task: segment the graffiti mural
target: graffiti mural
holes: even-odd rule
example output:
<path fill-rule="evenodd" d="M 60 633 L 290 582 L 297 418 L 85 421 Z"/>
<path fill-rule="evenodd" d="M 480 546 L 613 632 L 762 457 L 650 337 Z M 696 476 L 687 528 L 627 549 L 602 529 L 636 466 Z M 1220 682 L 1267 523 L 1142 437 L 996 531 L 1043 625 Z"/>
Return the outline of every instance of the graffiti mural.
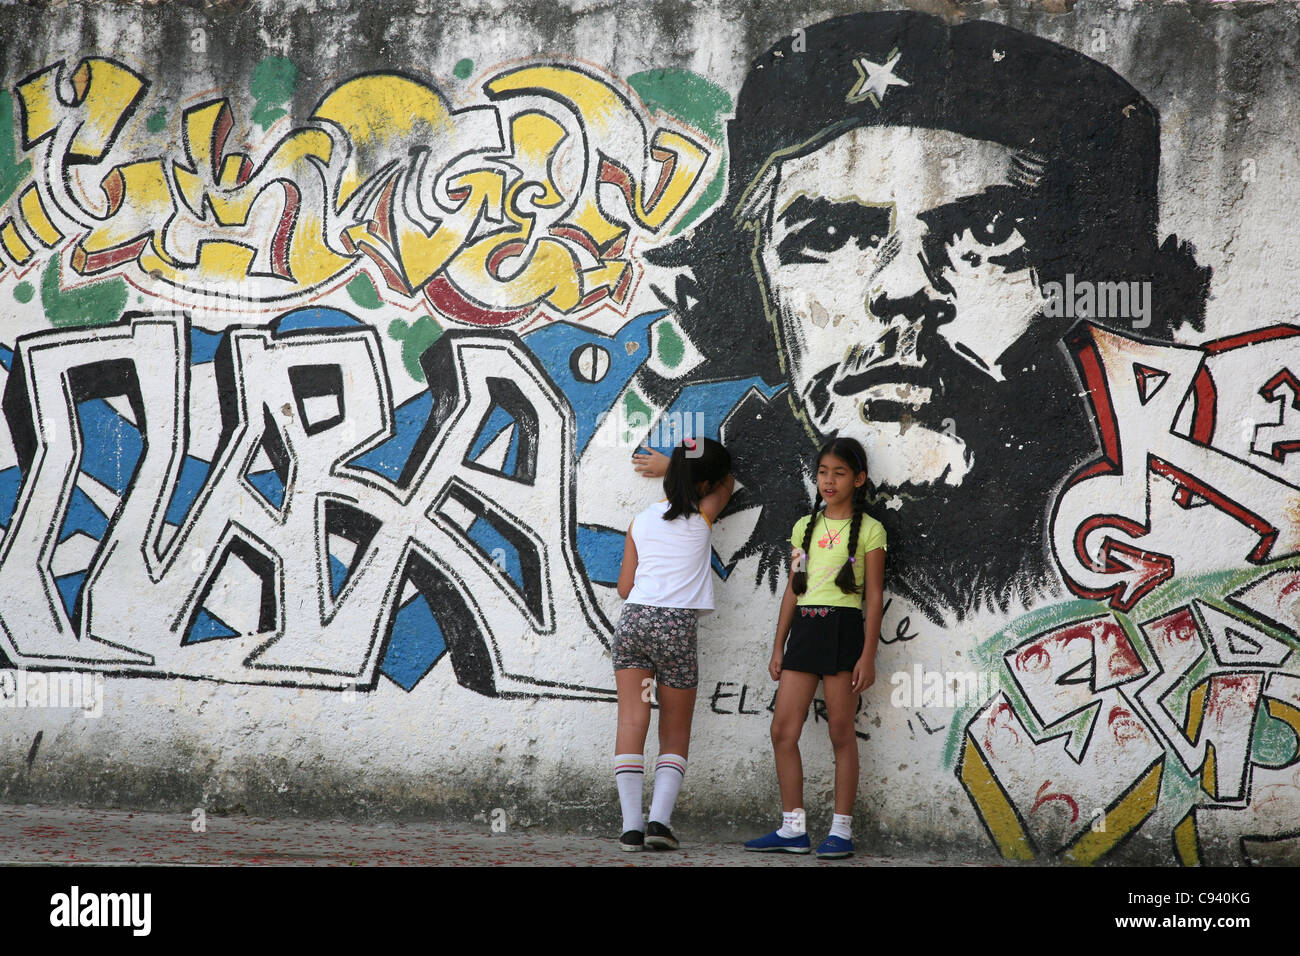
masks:
<path fill-rule="evenodd" d="M 40 599 L 7 601 L 2 611 L 7 657 L 17 665 L 105 668 L 123 672 L 328 687 L 373 686 L 379 669 L 409 689 L 447 649 L 460 682 L 487 694 L 547 688 L 563 693 L 602 693 L 605 674 L 582 666 L 600 658 L 583 644 L 609 630 L 577 569 L 573 514 L 573 417 L 535 360 L 507 341 L 453 331 L 424 355 L 431 391 L 394 409 L 375 332 L 343 313 L 290 312 L 269 329 L 239 329 L 215 337 L 169 316 L 136 316 L 108 330 L 50 332 L 21 338 L 10 358 L 3 409 L 19 462 L 2 476 L 16 490 L 0 555 L 4 593 Z"/>
<path fill-rule="evenodd" d="M 860 434 L 872 452 L 877 511 L 892 541 L 887 584 L 936 619 L 1025 600 L 1057 581 L 1047 543 L 1044 506 L 1055 487 L 1093 447 L 1069 360 L 1058 344 L 1076 321 L 1074 309 L 1052 308 L 1053 288 L 1079 277 L 1154 286 L 1146 336 L 1167 339 L 1178 321 L 1201 327 L 1208 274 L 1184 244 L 1157 236 L 1158 119 L 1152 106 L 1114 71 L 1054 43 L 983 21 L 950 27 L 921 14 L 847 16 L 811 27 L 802 41 L 819 55 L 799 55 L 792 37 L 766 54 L 747 76 L 729 132 L 729 200 L 686 241 L 649 253 L 650 259 L 696 266 L 677 285 L 684 326 L 703 345 L 715 375 L 737 363 L 727 329 L 747 326 L 774 345 L 757 370 L 791 387 L 762 428 L 790 446 L 811 449 L 838 430 Z M 780 534 L 799 514 L 771 504 L 751 546 L 763 550 L 772 587 L 785 558 Z M 798 501 L 803 493 L 798 462 L 763 479 L 767 501 Z M 1085 77 L 1090 97 L 1083 99 L 1060 76 Z M 1017 495 L 1008 497 L 998 476 L 1016 474 Z M 773 122 L 771 102 L 798 103 Z M 1005 539 L 1027 542 L 1008 554 Z"/>
<path fill-rule="evenodd" d="M 166 150 L 165 128 L 140 123 L 151 81 L 114 60 L 87 56 L 72 70 L 56 62 L 13 87 L 21 162 L 0 233 L 11 276 L 42 269 L 42 299 L 113 273 L 164 306 L 221 303 L 228 319 L 203 329 L 178 312 L 129 313 L 105 326 L 86 316 L 51 323 L 83 327 L 22 335 L 3 352 L 10 465 L 0 472 L 4 502 L 2 650 L 12 664 L 329 688 L 373 688 L 380 673 L 409 691 L 446 652 L 460 684 L 488 695 L 611 696 L 607 620 L 584 577 L 575 509 L 577 456 L 591 435 L 538 357 L 599 350 L 582 379 L 608 401 L 630 370 L 582 330 L 539 339 L 535 351 L 490 329 L 625 305 L 636 281 L 632 245 L 673 225 L 699 193 L 716 149 L 703 136 L 652 121 L 627 90 L 578 66 L 539 64 L 496 72 L 481 84 L 486 103 L 456 109 L 434 85 L 394 73 L 359 76 L 328 92 L 305 125 L 248 149 L 234 146 L 238 107 L 227 96 L 186 106 L 179 120 L 180 153 Z M 282 311 L 284 301 L 311 301 L 361 266 L 401 299 L 421 297 L 438 324 L 403 348 L 403 363 L 425 389 L 395 396 L 380 332 L 348 312 L 320 306 Z M 352 298 L 378 306 L 376 286 L 363 276 L 351 278 Z M 240 312 L 276 316 L 260 325 L 241 324 Z M 390 327 L 409 332 L 430 319 Z"/>
<path fill-rule="evenodd" d="M 1161 500 L 1170 500 L 1184 512 L 1206 505 L 1240 526 L 1225 528 L 1214 551 L 1257 564 L 1294 555 L 1300 548 L 1300 527 L 1291 504 L 1296 488 L 1293 470 L 1286 467 L 1286 456 L 1296 448 L 1286 437 L 1293 424 L 1285 419 L 1291 406 L 1283 390 L 1296 382 L 1288 366 L 1296 360 L 1296 326 L 1275 326 L 1190 349 L 1151 345 L 1085 325 L 1071 341 L 1092 406 L 1104 456 L 1075 475 L 1056 499 L 1052 529 L 1053 548 L 1071 590 L 1080 595 L 1106 599 L 1123 611 L 1174 574 L 1176 555 L 1189 550 L 1204 551 L 1198 536 L 1188 533 L 1190 521 L 1159 513 Z"/>
<path fill-rule="evenodd" d="M 658 489 L 632 473 L 630 451 L 708 436 L 731 448 L 737 490 L 712 532 L 720 612 L 701 627 L 703 710 L 745 730 L 718 732 L 763 753 L 771 691 L 761 671 L 787 568 L 789 528 L 808 510 L 808 458 L 828 437 L 851 434 L 867 447 L 871 512 L 889 532 L 884 650 L 918 690 L 892 719 L 888 675 L 861 702 L 857 736 L 891 770 L 872 786 L 887 808 L 919 802 L 895 774 L 924 761 L 923 789 L 953 797 L 953 823 L 1011 859 L 1114 860 L 1140 839 L 1182 864 L 1261 862 L 1300 846 L 1300 474 L 1300 328 L 1286 311 L 1233 315 L 1213 298 L 1236 276 L 1228 252 L 1201 244 L 1171 182 L 1170 129 L 1194 127 L 1195 109 L 1161 117 L 1157 89 L 1106 64 L 1124 61 L 999 23 L 902 11 L 850 14 L 800 28 L 712 79 L 678 66 L 621 71 L 557 54 L 458 62 L 450 73 L 339 61 L 300 79 L 308 52 L 268 56 L 225 86 L 187 85 L 114 49 L 72 49 L 6 74 L 0 111 L 0 599 L 0 666 L 249 686 L 253 694 L 402 691 L 414 711 L 446 683 L 474 707 L 533 706 L 605 729 L 614 695 L 608 650 L 627 520 Z M 955 696 L 930 665 L 951 656 L 982 670 Z"/>
<path fill-rule="evenodd" d="M 159 139 L 130 126 L 149 90 L 149 81 L 118 62 L 91 57 L 71 69 L 57 62 L 15 86 L 22 146 L 37 174 L 17 185 L 9 216 L 0 225 L 0 244 L 16 268 L 72 236 L 70 265 L 82 277 L 120 269 L 128 279 L 140 273 L 182 289 L 276 301 L 320 288 L 365 256 L 391 289 L 407 295 L 422 293 L 442 316 L 482 327 L 514 324 L 534 314 L 543 302 L 554 313 L 578 312 L 598 302 L 625 303 L 633 280 L 630 249 L 637 236 L 653 236 L 679 216 L 714 154 L 708 142 L 667 126 L 652 126 L 619 89 L 588 71 L 573 66 L 537 65 L 502 71 L 482 84 L 487 104 L 455 109 L 438 89 L 411 77 L 389 74 L 359 76 L 324 96 L 304 128 L 294 129 L 253 157 L 231 144 L 236 111 L 227 97 L 188 106 L 180 119 L 181 152 L 149 157 Z M 620 203 L 599 202 L 602 186 L 611 186 Z"/>
<path fill-rule="evenodd" d="M 1297 677 L 1292 651 L 1297 624 L 1293 606 L 1300 573 L 1286 568 L 1252 579 L 1240 572 L 1226 576 L 1230 588 L 1210 599 L 1196 598 L 1166 611 L 1172 601 L 1151 601 L 1148 614 L 1084 617 L 1031 635 L 1004 654 L 1007 689 L 998 693 L 965 725 L 958 773 L 991 838 L 1007 858 L 1030 859 L 1039 854 L 1058 854 L 1073 862 L 1094 863 L 1134 833 L 1162 806 L 1183 816 L 1167 831 L 1178 859 L 1187 864 L 1253 862 L 1254 847 L 1300 836 L 1296 785 Z"/>
<path fill-rule="evenodd" d="M 789 387 L 734 434 L 740 441 L 811 450 L 837 432 L 866 439 L 877 514 L 891 533 L 887 586 L 937 623 L 1038 605 L 1040 609 L 978 646 L 1003 688 L 964 719 L 964 744 L 948 750 L 955 771 L 992 841 L 1009 858 L 1053 854 L 1081 863 L 1099 861 L 1143 825 L 1163 800 L 1178 860 L 1201 861 L 1202 834 L 1230 832 L 1244 841 L 1294 837 L 1294 818 L 1281 809 L 1300 747 L 1289 735 L 1289 656 L 1297 631 L 1247 599 L 1261 584 L 1190 583 L 1230 569 L 1287 561 L 1297 555 L 1296 481 L 1289 473 L 1295 327 L 1275 326 L 1191 347 L 1172 340 L 1203 329 L 1210 273 L 1190 246 L 1158 231 L 1159 116 L 1145 98 L 1113 70 L 1055 43 L 989 23 L 945 24 L 914 12 L 840 17 L 777 44 L 747 75 L 729 131 L 729 198 L 691 236 L 646 255 L 681 268 L 674 307 L 715 375 L 745 366 Z M 757 575 L 775 588 L 785 558 L 781 534 L 802 507 L 801 456 L 765 462 L 763 507 L 747 549 L 761 554 Z M 748 326 L 774 346 L 766 360 L 728 348 L 728 329 Z M 1069 593 L 1089 601 L 1050 628 L 1023 632 Z M 1252 767 L 1268 779 L 1270 815 L 1217 812 L 1253 807 Z M 1184 656 L 1160 646 L 1172 625 Z M 771 102 L 798 104 L 774 117 Z M 645 389 L 665 388 L 646 373 Z"/>
<path fill-rule="evenodd" d="M 1300 586 L 1293 560 L 1268 573 L 1220 570 L 1225 566 L 1270 565 L 1296 554 L 1295 479 L 1286 472 L 1285 401 L 1277 389 L 1291 377 L 1296 328 L 1282 325 L 1192 348 L 1148 344 L 1085 324 L 1070 337 L 1104 454 L 1076 474 L 1057 498 L 1053 518 L 1053 547 L 1072 592 L 1105 602 L 1113 613 L 1080 619 L 1030 636 L 1004 653 L 1004 670 L 1023 706 L 1000 692 L 966 726 L 959 774 L 994 841 L 1009 858 L 1028 858 L 1045 851 L 1092 863 L 1140 827 L 1161 801 L 1185 804 L 1186 814 L 1170 834 L 1183 863 L 1249 861 L 1251 844 L 1299 837 L 1294 766 L 1300 759 L 1295 703 L 1296 593 Z M 1216 835 L 1209 860 L 1203 860 L 1200 835 L 1207 828 Z M 1176 772 L 1179 779 L 1162 788 L 1162 776 Z M 1183 586 L 1159 589 L 1178 575 Z"/>

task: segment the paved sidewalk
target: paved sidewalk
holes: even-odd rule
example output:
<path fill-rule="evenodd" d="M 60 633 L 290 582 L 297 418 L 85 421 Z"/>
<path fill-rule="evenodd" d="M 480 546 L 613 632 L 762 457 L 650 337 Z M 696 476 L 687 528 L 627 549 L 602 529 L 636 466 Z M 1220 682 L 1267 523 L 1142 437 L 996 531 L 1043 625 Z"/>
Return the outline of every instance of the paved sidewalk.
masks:
<path fill-rule="evenodd" d="M 0 806 L 0 866 L 48 865 L 343 866 L 813 866 L 972 865 L 955 861 L 858 856 L 844 861 L 818 861 L 810 856 L 747 853 L 737 844 L 684 842 L 679 851 L 626 853 L 612 839 L 521 830 L 493 834 L 487 824 L 462 826 L 409 823 L 397 824 L 207 816 L 203 832 L 195 832 L 190 815 L 28 806 Z"/>

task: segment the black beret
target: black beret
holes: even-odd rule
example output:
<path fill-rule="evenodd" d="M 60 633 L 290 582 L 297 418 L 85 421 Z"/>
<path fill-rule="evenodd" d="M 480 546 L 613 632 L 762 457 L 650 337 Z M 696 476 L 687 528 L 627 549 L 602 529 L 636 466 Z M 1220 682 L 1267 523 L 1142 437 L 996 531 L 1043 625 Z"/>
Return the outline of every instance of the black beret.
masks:
<path fill-rule="evenodd" d="M 951 25 L 931 15 L 907 11 L 853 14 L 824 21 L 784 39 L 753 62 L 729 125 L 729 205 L 733 212 L 770 163 L 812 152 L 843 132 L 859 126 L 902 126 L 945 130 L 1021 150 L 1046 166 L 1041 188 L 1056 214 L 1084 227 L 1111 227 L 1114 241 L 1152 237 L 1158 223 L 1159 116 L 1150 103 L 1111 68 L 1056 43 L 994 22 L 975 20 Z"/>

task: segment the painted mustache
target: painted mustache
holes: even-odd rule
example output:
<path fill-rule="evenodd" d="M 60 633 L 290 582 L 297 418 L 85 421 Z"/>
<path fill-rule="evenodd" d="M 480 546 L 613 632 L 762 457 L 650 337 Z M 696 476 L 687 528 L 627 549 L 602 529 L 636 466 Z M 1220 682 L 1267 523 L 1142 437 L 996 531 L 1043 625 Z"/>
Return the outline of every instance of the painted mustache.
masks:
<path fill-rule="evenodd" d="M 838 373 L 830 383 L 830 389 L 835 395 L 848 396 L 856 395 L 876 386 L 897 384 L 904 385 L 922 386 L 933 389 L 940 384 L 931 370 L 919 366 L 890 364 L 886 365 L 878 365 L 857 373 L 847 372 L 847 365 L 843 364 L 838 367 Z"/>
<path fill-rule="evenodd" d="M 837 363 L 821 370 L 812 377 L 805 388 L 802 397 L 814 423 L 823 426 L 827 424 L 837 402 L 847 398 L 862 406 L 860 412 L 865 415 L 868 408 L 894 410 L 886 413 L 891 417 L 909 408 L 914 415 L 925 406 L 930 406 L 943 389 L 943 380 L 931 370 L 894 364 L 882 365 L 854 374 L 845 374 L 843 363 Z"/>

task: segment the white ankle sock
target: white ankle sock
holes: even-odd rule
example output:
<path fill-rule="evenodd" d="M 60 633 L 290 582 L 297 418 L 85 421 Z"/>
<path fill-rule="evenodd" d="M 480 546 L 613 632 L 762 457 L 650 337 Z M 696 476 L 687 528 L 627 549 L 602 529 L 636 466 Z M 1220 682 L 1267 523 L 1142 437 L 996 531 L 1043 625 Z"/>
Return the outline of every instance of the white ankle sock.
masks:
<path fill-rule="evenodd" d="M 642 754 L 623 754 L 614 756 L 616 783 L 622 811 L 624 832 L 634 830 L 639 831 L 644 830 L 642 806 L 643 793 L 644 758 Z"/>
<path fill-rule="evenodd" d="M 834 813 L 830 830 L 830 835 L 838 837 L 847 840 L 851 840 L 852 836 L 852 816 Z"/>
<path fill-rule="evenodd" d="M 806 833 L 806 823 L 805 812 L 801 807 L 789 812 L 783 812 L 783 823 L 777 834 L 784 838 L 791 838 Z"/>
<path fill-rule="evenodd" d="M 686 766 L 686 758 L 675 754 L 661 754 L 656 763 L 651 807 L 649 817 L 650 821 L 661 823 L 667 827 L 684 778 Z"/>

